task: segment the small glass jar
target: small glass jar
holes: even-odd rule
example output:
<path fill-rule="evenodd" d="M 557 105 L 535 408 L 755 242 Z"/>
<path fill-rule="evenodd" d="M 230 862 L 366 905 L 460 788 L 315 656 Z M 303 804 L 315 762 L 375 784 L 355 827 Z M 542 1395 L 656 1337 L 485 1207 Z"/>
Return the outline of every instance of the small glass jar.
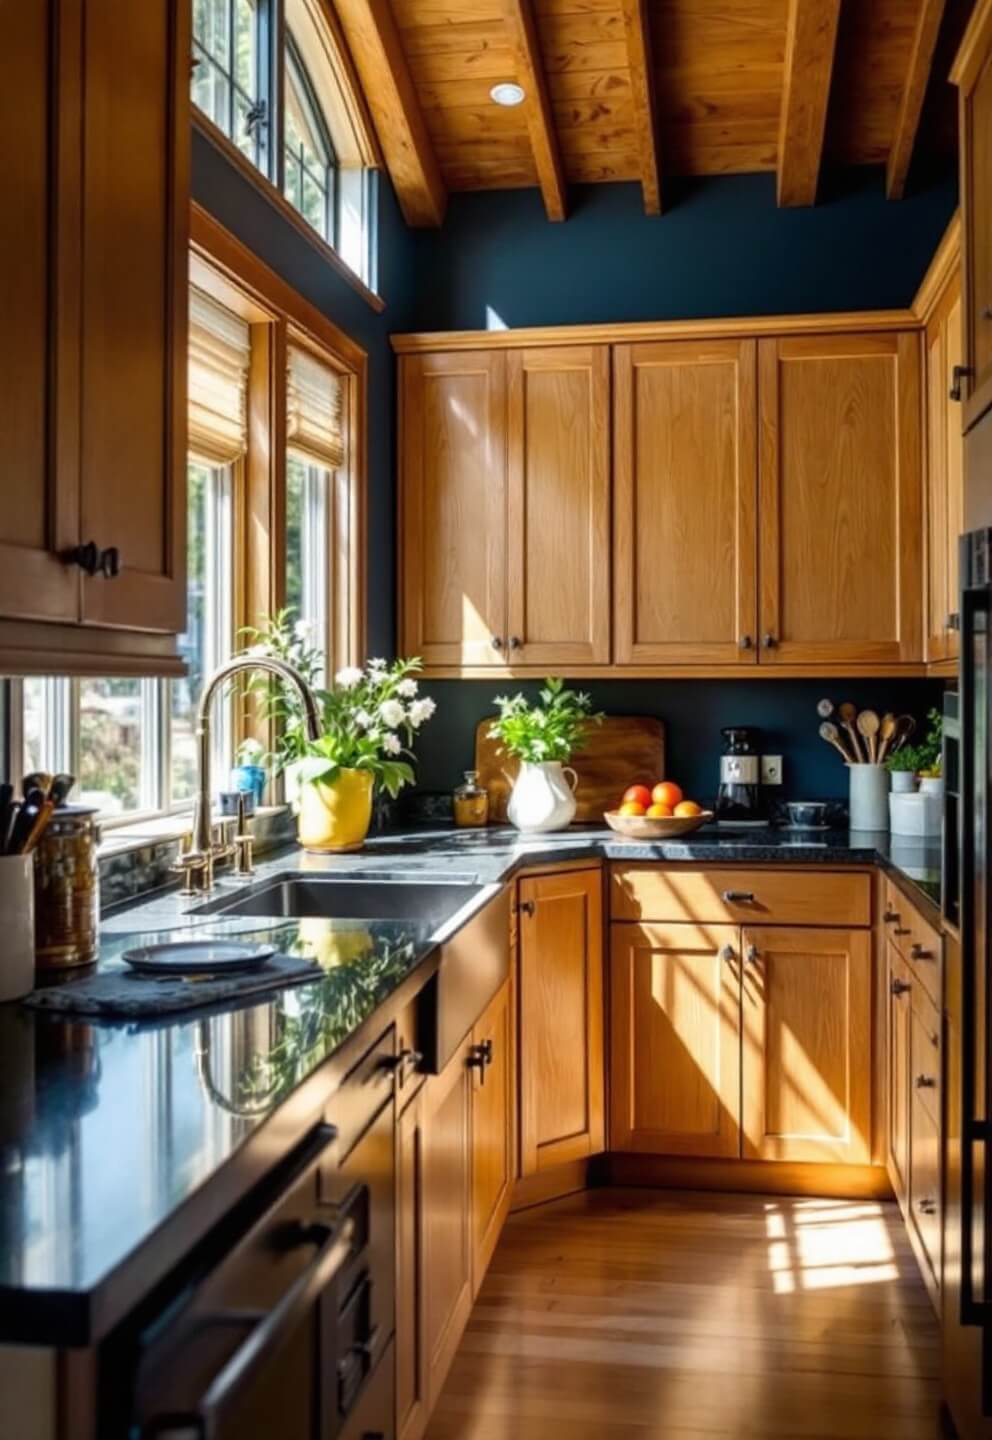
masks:
<path fill-rule="evenodd" d="M 489 792 L 478 784 L 478 772 L 474 770 L 464 772 L 465 781 L 455 789 L 453 797 L 455 826 L 466 828 L 481 827 L 487 825 L 489 810 Z"/>
<path fill-rule="evenodd" d="M 65 806 L 55 811 L 34 852 L 36 967 L 39 971 L 59 970 L 93 963 L 97 957 L 99 917 L 99 876 L 97 851 L 100 837 L 94 810 L 83 806 Z"/>

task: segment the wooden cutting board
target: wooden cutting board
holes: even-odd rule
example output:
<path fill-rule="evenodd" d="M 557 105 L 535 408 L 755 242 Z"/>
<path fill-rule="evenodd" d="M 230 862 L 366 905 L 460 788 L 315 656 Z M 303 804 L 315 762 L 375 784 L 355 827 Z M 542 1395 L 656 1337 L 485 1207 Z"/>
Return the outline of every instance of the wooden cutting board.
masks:
<path fill-rule="evenodd" d="M 628 785 L 639 782 L 651 784 L 665 776 L 665 735 L 663 722 L 654 718 L 639 716 L 607 716 L 601 726 L 590 728 L 586 746 L 570 762 L 578 774 L 576 823 L 601 821 L 605 810 L 615 808 Z M 488 731 L 494 716 L 480 722 L 476 730 L 475 767 L 479 773 L 479 781 L 490 793 L 490 823 L 505 823 L 507 804 L 512 780 L 519 767 L 519 761 L 502 753 L 499 740 L 489 738 Z"/>

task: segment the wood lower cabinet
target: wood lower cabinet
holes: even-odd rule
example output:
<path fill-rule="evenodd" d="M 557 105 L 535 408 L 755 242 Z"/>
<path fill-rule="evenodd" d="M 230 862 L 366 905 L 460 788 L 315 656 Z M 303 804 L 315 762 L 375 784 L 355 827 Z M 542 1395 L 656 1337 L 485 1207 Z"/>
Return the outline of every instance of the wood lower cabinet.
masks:
<path fill-rule="evenodd" d="M 520 1142 L 522 1176 L 597 1153 L 604 1148 L 604 1101 L 602 877 L 598 868 L 534 877 L 519 881 L 520 1067 Z"/>
<path fill-rule="evenodd" d="M 472 1159 L 473 1295 L 477 1294 L 507 1214 L 516 1173 L 515 1140 L 515 1063 L 516 1033 L 512 983 L 506 981 L 472 1031 Z"/>
<path fill-rule="evenodd" d="M 17 198 L 0 219 L 0 235 L 9 282 L 0 350 L 0 419 L 7 483 L 0 521 L 0 668 L 11 671 L 166 672 L 177 667 L 172 637 L 185 626 L 185 404 L 189 181 L 189 12 L 165 0 L 121 7 L 108 0 L 5 6 L 7 38 L 0 67 L 0 111 L 11 108 L 0 145 L 4 173 Z M 92 540 L 99 551 L 116 551 L 121 573 L 92 576 L 68 558 L 76 547 Z"/>
<path fill-rule="evenodd" d="M 754 340 L 710 340 L 615 346 L 614 607 L 615 659 L 618 664 L 754 665 L 757 655 L 755 534 L 757 521 L 755 346 Z"/>
<path fill-rule="evenodd" d="M 908 1202 L 909 1188 L 910 1125 L 910 1086 L 912 1007 L 911 1003 L 912 983 L 908 968 L 891 942 L 886 942 L 887 1059 L 886 1064 L 887 1088 L 887 1169 L 897 1199 L 904 1211 Z"/>
<path fill-rule="evenodd" d="M 397 1127 L 396 1429 L 399 1440 L 419 1440 L 436 1403 L 509 1208 L 514 1174 L 514 1012 L 511 981 L 506 981 L 439 1075 L 427 1079 L 403 1108 Z"/>
<path fill-rule="evenodd" d="M 740 932 L 736 926 L 676 924 L 614 924 L 611 928 L 611 1069 L 610 1148 L 641 1153 L 736 1158 L 740 1147 Z"/>
<path fill-rule="evenodd" d="M 751 1159 L 863 1165 L 871 1160 L 871 936 L 868 930 L 745 928 L 742 933 L 743 966 L 742 1127 L 744 1157 Z"/>
<path fill-rule="evenodd" d="M 761 659 L 763 664 L 850 664 L 859 666 L 917 662 L 923 659 L 920 344 L 918 333 L 803 336 L 759 341 L 759 547 Z"/>

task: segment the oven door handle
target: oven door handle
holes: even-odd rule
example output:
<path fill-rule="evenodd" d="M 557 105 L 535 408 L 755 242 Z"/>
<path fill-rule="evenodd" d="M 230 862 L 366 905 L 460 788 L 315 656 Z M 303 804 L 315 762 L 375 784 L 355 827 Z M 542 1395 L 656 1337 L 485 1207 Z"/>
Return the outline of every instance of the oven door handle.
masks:
<path fill-rule="evenodd" d="M 988 756 L 982 756 L 982 778 L 976 774 L 975 735 L 976 668 L 975 645 L 977 615 L 990 613 L 990 594 L 987 589 L 969 587 L 961 590 L 960 713 L 963 721 L 960 760 L 961 793 L 960 916 L 963 1006 L 961 1045 L 961 1155 L 960 1318 L 962 1325 L 982 1325 L 988 1322 L 992 1306 L 975 1292 L 975 1148 L 988 1143 L 990 1126 L 976 1115 L 977 1043 L 975 998 L 979 964 L 987 965 L 988 955 L 976 956 L 977 935 L 975 889 L 975 787 L 979 779 L 987 784 Z M 985 1166 L 983 1224 L 988 1226 L 988 1172 Z M 985 633 L 985 666 L 989 665 L 989 630 L 987 622 Z M 987 1250 L 987 1235 L 981 1244 Z"/>

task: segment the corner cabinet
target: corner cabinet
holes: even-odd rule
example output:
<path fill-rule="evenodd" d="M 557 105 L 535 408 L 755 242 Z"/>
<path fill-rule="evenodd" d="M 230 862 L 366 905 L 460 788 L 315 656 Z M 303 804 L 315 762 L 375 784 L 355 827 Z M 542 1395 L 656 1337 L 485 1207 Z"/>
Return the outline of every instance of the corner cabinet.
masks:
<path fill-rule="evenodd" d="M 594 346 L 512 351 L 485 350 L 405 357 L 401 362 L 401 648 L 434 668 L 478 668 L 498 672 L 508 665 L 567 666 L 607 664 L 610 653 L 610 436 L 608 351 Z"/>
<path fill-rule="evenodd" d="M 765 664 L 874 666 L 922 660 L 922 560 L 920 339 L 917 333 L 800 336 L 759 341 L 760 458 L 759 469 L 761 663 Z"/>
<path fill-rule="evenodd" d="M 159 0 L 128 7 L 101 0 L 38 3 L 8 8 L 12 27 L 0 61 L 0 128 L 3 169 L 15 200 L 0 219 L 10 298 L 0 348 L 0 432 L 4 437 L 5 504 L 0 519 L 0 667 L 9 672 L 165 673 L 176 668 L 174 638 L 185 626 L 185 414 L 189 129 L 189 7 Z"/>

